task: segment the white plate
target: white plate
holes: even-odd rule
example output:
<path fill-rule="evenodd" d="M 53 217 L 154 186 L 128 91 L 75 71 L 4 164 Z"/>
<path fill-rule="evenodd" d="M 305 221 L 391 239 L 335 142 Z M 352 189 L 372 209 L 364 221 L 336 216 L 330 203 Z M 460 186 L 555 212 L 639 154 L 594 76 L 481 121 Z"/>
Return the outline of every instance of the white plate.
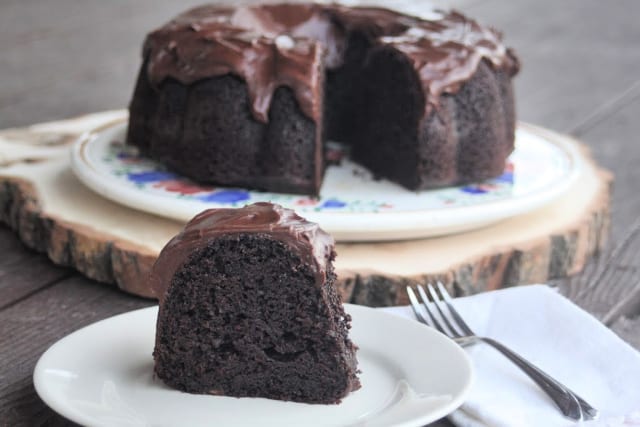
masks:
<path fill-rule="evenodd" d="M 350 336 L 359 347 L 358 356 L 362 388 L 350 394 L 338 405 L 314 405 L 257 398 L 240 398 L 189 394 L 170 389 L 158 379 L 154 379 L 152 354 L 157 307 L 133 311 L 104 320 L 79 330 L 62 339 L 49 348 L 37 363 L 34 374 L 35 389 L 41 398 L 56 411 L 77 423 L 94 426 L 242 426 L 355 426 L 420 426 L 443 417 L 462 404 L 469 390 L 473 377 L 470 359 L 459 346 L 439 333 L 417 322 L 370 308 L 345 304 L 353 319 Z"/>
<path fill-rule="evenodd" d="M 517 131 L 516 147 L 502 176 L 477 184 L 418 192 L 412 192 L 386 180 L 375 180 L 368 170 L 344 158 L 339 166 L 331 166 L 327 169 L 319 198 L 296 195 L 260 192 L 241 189 L 204 187 L 168 171 L 154 161 L 138 156 L 136 148 L 124 145 L 127 120 L 119 120 L 82 136 L 72 149 L 72 168 L 80 180 L 99 194 L 118 203 L 140 210 L 186 222 L 204 209 L 214 207 L 238 207 L 258 201 L 271 201 L 296 210 L 304 217 L 319 224 L 339 241 L 366 241 L 420 238 L 448 234 L 473 229 L 539 208 L 567 192 L 584 168 L 574 146 L 566 143 L 563 136 L 528 125 L 520 124 Z"/>

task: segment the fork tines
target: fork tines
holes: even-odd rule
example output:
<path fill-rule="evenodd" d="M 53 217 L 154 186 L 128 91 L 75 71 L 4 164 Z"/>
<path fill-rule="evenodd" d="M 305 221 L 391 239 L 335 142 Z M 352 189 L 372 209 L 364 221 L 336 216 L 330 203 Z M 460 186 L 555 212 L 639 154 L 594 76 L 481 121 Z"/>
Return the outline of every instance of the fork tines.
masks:
<path fill-rule="evenodd" d="M 467 326 L 452 306 L 450 296 L 441 282 L 437 282 L 437 289 L 431 284 L 427 284 L 427 292 L 422 285 L 418 285 L 417 288 L 419 294 L 424 308 L 427 314 L 427 319 L 422 315 L 419 302 L 412 288 L 407 285 L 407 291 L 411 304 L 413 310 L 418 320 L 426 324 L 451 337 L 460 337 L 466 334 L 469 334 Z"/>
<path fill-rule="evenodd" d="M 422 311 L 416 295 L 412 288 L 407 287 L 407 292 L 416 318 L 420 321 L 448 336 L 462 346 L 470 345 L 480 341 L 487 343 L 499 351 L 519 367 L 545 391 L 565 416 L 573 420 L 589 420 L 597 417 L 598 411 L 568 388 L 502 344 L 491 338 L 476 336 L 459 314 L 453 305 L 450 297 L 442 283 L 438 282 L 437 289 L 431 284 L 426 285 L 427 291 L 420 285 L 416 286 L 422 301 L 422 305 L 427 314 L 427 318 L 422 315 Z"/>

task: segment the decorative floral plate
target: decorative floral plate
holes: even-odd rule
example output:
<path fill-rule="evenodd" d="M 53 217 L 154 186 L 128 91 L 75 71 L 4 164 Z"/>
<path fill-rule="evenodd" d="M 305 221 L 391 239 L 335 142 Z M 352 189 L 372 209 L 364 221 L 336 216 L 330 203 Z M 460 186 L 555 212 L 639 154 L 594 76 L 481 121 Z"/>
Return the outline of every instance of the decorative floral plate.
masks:
<path fill-rule="evenodd" d="M 410 239 L 441 235 L 473 229 L 538 208 L 567 192 L 579 175 L 583 167 L 573 145 L 567 143 L 562 136 L 530 125 L 520 124 L 517 131 L 516 148 L 508 161 L 504 173 L 497 178 L 469 185 L 417 192 L 407 190 L 386 180 L 375 180 L 368 170 L 344 157 L 338 165 L 328 166 L 319 198 L 297 195 L 262 192 L 236 188 L 202 186 L 165 169 L 162 165 L 139 155 L 136 148 L 124 144 L 127 122 L 121 119 L 84 135 L 74 145 L 72 152 L 72 168 L 82 182 L 102 196 L 129 207 L 185 222 L 204 209 L 219 207 L 239 207 L 259 201 L 270 201 L 294 209 L 309 220 L 317 222 L 339 241 L 364 241 Z"/>

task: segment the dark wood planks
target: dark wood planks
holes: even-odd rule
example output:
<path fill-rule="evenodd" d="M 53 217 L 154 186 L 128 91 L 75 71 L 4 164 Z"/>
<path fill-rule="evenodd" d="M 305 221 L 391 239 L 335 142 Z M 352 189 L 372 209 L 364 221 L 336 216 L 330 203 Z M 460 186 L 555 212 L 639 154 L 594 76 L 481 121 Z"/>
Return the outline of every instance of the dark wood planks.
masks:
<path fill-rule="evenodd" d="M 503 31 L 507 43 L 515 48 L 522 59 L 523 67 L 515 83 L 519 118 L 523 120 L 564 132 L 572 130 L 598 109 L 627 91 L 638 79 L 638 73 L 631 70 L 640 70 L 640 27 L 636 24 L 640 11 L 640 2 L 633 0 L 623 0 L 607 5 L 598 0 L 567 0 L 559 4 L 552 2 L 486 0 L 469 5 L 468 12 L 482 22 L 493 25 Z"/>
<path fill-rule="evenodd" d="M 615 174 L 615 179 L 613 195 L 612 224 L 612 243 L 618 241 L 626 236 L 630 227 L 640 213 L 640 198 L 638 194 L 638 185 L 640 181 L 640 139 L 640 90 L 638 96 L 634 101 L 617 110 L 611 112 L 609 116 L 601 119 L 579 137 L 591 146 L 594 157 L 598 159 L 599 163 L 610 170 Z M 640 65 L 636 68 L 640 70 Z"/>
<path fill-rule="evenodd" d="M 506 38 L 520 53 L 524 68 L 515 83 L 520 119 L 571 133 L 590 146 L 597 161 L 615 174 L 610 245 L 584 274 L 564 283 L 563 291 L 575 301 L 610 324 L 626 325 L 634 323 L 629 318 L 640 315 L 640 306 L 634 302 L 638 291 L 640 272 L 628 270 L 639 264 L 637 237 L 632 236 L 634 224 L 640 213 L 640 199 L 637 195 L 637 185 L 640 181 L 640 150 L 638 146 L 640 107 L 640 82 L 636 70 L 640 70 L 640 27 L 634 24 L 635 16 L 640 16 L 640 2 L 626 0 L 607 7 L 597 0 L 563 2 L 562 6 L 542 2 L 489 0 L 470 5 L 470 11 L 482 21 L 493 24 L 505 32 Z M 629 327 L 618 326 L 616 330 L 628 337 L 640 334 L 630 332 Z M 632 239 L 623 247 L 619 247 L 625 239 Z M 628 321 L 617 322 L 621 315 Z"/>
<path fill-rule="evenodd" d="M 568 296 L 588 311 L 597 315 L 609 326 L 621 322 L 615 330 L 628 339 L 633 336 L 640 337 L 639 329 L 634 332 L 629 321 L 640 314 L 640 197 L 638 197 L 638 184 L 640 180 L 640 152 L 638 148 L 638 117 L 640 117 L 640 98 L 597 123 L 583 135 L 583 139 L 590 142 L 595 156 L 605 165 L 609 166 L 616 175 L 613 194 L 612 223 L 611 239 L 608 249 L 580 275 L 565 283 L 564 288 Z M 633 342 L 637 344 L 640 340 L 636 338 Z M 626 320 L 619 320 L 623 316 Z"/>
<path fill-rule="evenodd" d="M 71 270 L 56 266 L 49 261 L 45 255 L 38 254 L 26 248 L 6 225 L 0 225 L 0 311 L 20 300 L 27 297 L 37 291 L 73 274 Z"/>
<path fill-rule="evenodd" d="M 79 276 L 75 276 L 59 282 L 26 299 L 0 312 L 0 401 L 0 420 L 10 426 L 22 423 L 26 425 L 40 425 L 55 418 L 35 394 L 31 376 L 37 360 L 46 349 L 56 341 L 71 332 L 96 321 L 116 314 L 152 305 L 151 301 L 126 295 L 114 289 Z"/>
<path fill-rule="evenodd" d="M 0 128 L 28 124 L 43 120 L 68 117 L 102 109 L 121 108 L 127 104 L 133 87 L 136 70 L 139 64 L 142 41 L 147 30 L 159 26 L 182 9 L 204 2 L 197 0 L 187 0 L 179 2 L 149 0 L 105 2 L 99 0 L 81 1 L 66 0 L 44 1 L 13 1 L 6 4 L 3 0 L 0 16 L 0 45 L 3 82 L 0 91 Z"/>

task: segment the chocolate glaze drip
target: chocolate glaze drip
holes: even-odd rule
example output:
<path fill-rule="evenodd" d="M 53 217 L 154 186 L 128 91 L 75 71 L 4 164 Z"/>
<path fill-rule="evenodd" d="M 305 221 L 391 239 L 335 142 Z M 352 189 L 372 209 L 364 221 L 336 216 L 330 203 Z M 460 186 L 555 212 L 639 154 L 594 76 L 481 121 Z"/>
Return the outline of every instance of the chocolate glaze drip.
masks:
<path fill-rule="evenodd" d="M 492 28 L 483 27 L 476 22 L 467 18 L 458 12 L 454 11 L 447 13 L 439 12 L 441 19 L 432 21 L 418 20 L 401 34 L 396 36 L 386 36 L 381 38 L 382 43 L 392 46 L 409 57 L 413 63 L 420 79 L 428 108 L 438 105 L 438 98 L 443 93 L 456 93 L 464 83 L 475 73 L 481 60 L 486 59 L 497 69 L 505 69 L 512 75 L 516 74 L 519 68 L 519 63 L 512 51 L 504 46 L 501 41 L 501 34 Z"/>
<path fill-rule="evenodd" d="M 153 267 L 149 280 L 154 293 L 162 305 L 168 288 L 177 270 L 188 261 L 191 254 L 205 247 L 210 240 L 223 235 L 246 234 L 265 234 L 285 244 L 301 258 L 303 262 L 311 266 L 316 276 L 316 283 L 319 287 L 325 282 L 327 260 L 334 257 L 334 240 L 316 224 L 303 219 L 292 210 L 268 203 L 256 203 L 239 209 L 210 209 L 202 212 L 192 219 L 181 232 L 168 242 L 161 252 Z"/>
<path fill-rule="evenodd" d="M 504 69 L 513 76 L 520 68 L 515 55 L 501 43 L 501 33 L 483 26 L 457 12 L 440 13 L 432 20 L 425 20 L 380 8 L 353 8 L 337 5 L 299 4 L 268 4 L 231 8 L 209 5 L 187 11 L 149 35 L 145 41 L 144 56 L 148 58 L 148 76 L 153 85 L 158 85 L 169 76 L 187 85 L 204 78 L 232 73 L 247 82 L 252 111 L 256 119 L 267 123 L 269 106 L 274 92 L 280 86 L 291 87 L 302 111 L 317 122 L 322 117 L 319 92 L 322 88 L 324 68 L 333 69 L 340 67 L 348 34 L 356 31 L 365 34 L 374 45 L 388 45 L 405 54 L 412 61 L 422 83 L 427 105 L 425 114 L 437 104 L 441 93 L 454 93 L 473 75 L 482 59 L 487 59 L 494 67 Z"/>
<path fill-rule="evenodd" d="M 318 122 L 321 112 L 320 95 L 323 79 L 322 58 L 325 54 L 325 45 L 330 45 L 333 28 L 326 20 L 320 19 L 316 5 L 303 5 L 295 10 L 278 5 L 259 7 L 221 8 L 214 5 L 208 5 L 187 11 L 163 27 L 151 33 L 145 42 L 144 55 L 148 57 L 148 73 L 151 83 L 157 85 L 169 76 L 185 84 L 189 84 L 204 78 L 229 74 L 237 75 L 247 83 L 252 108 L 255 118 L 267 123 L 269 106 L 274 92 L 280 86 L 288 86 L 293 90 L 303 112 Z"/>

